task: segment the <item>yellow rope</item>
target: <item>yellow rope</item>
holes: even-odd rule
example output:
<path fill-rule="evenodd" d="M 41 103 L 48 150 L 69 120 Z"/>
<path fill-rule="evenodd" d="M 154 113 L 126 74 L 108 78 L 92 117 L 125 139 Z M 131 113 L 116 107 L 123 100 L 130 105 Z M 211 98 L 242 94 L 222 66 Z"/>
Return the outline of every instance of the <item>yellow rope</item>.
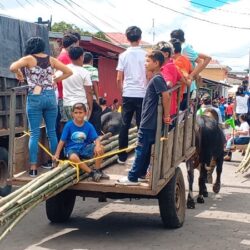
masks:
<path fill-rule="evenodd" d="M 134 145 L 126 148 L 113 151 L 107 153 L 100 156 L 95 157 L 87 160 L 81 161 L 77 163 L 73 162 L 69 160 L 60 160 L 59 158 L 58 162 L 63 164 L 67 163 L 76 169 L 77 181 L 78 183 L 80 179 L 80 170 L 79 165 L 85 163 L 83 164 L 90 162 L 94 160 L 94 161 L 100 159 L 101 159 L 118 154 L 122 152 L 128 151 L 133 149 L 136 148 L 136 145 Z M 44 145 L 39 142 L 38 141 L 38 145 L 45 151 L 43 152 L 47 153 L 52 159 L 53 155 Z M 30 133 L 26 131 L 23 131 L 24 134 L 30 136 Z"/>

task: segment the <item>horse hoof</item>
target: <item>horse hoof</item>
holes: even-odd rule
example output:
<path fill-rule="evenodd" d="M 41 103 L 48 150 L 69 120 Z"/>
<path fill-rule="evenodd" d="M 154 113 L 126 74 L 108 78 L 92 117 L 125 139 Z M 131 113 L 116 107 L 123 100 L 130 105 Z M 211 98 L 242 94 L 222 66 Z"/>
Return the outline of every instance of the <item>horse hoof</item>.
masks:
<path fill-rule="evenodd" d="M 188 198 L 187 203 L 187 208 L 190 209 L 195 209 L 195 204 L 194 199 L 190 198 Z"/>
<path fill-rule="evenodd" d="M 203 191 L 203 197 L 207 198 L 208 196 L 208 192 L 207 191 Z"/>
<path fill-rule="evenodd" d="M 200 203 L 201 204 L 206 202 L 204 200 L 203 197 L 197 197 L 197 203 Z"/>
<path fill-rule="evenodd" d="M 219 182 L 216 182 L 213 186 L 213 192 L 217 194 L 218 193 L 219 193 L 221 185 Z"/>

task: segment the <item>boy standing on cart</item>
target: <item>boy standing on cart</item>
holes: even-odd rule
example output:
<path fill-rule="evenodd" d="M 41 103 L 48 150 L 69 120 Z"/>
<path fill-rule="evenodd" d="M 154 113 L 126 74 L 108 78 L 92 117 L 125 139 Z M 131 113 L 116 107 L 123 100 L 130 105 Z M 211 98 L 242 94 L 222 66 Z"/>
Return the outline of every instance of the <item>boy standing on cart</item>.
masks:
<path fill-rule="evenodd" d="M 164 57 L 161 51 L 153 51 L 146 56 L 146 70 L 153 73 L 153 76 L 149 82 L 145 97 L 143 103 L 142 108 L 142 112 L 141 121 L 138 133 L 138 144 L 135 151 L 135 158 L 132 167 L 129 172 L 127 177 L 118 180 L 118 184 L 129 185 L 136 185 L 145 178 L 146 173 L 150 162 L 151 150 L 151 146 L 154 145 L 157 126 L 157 112 L 159 97 L 162 96 L 163 113 L 164 117 L 163 118 L 165 124 L 170 124 L 171 120 L 170 115 L 170 97 L 166 83 L 160 72 L 160 70 L 164 62 Z"/>

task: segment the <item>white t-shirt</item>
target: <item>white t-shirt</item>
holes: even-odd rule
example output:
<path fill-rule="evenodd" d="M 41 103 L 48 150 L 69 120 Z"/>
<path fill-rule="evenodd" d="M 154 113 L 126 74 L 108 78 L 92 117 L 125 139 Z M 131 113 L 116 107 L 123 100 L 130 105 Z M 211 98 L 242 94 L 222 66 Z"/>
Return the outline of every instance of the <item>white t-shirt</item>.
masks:
<path fill-rule="evenodd" d="M 62 81 L 63 87 L 63 106 L 72 106 L 76 103 L 80 103 L 87 104 L 86 92 L 85 91 L 84 86 L 92 86 L 92 84 L 89 71 L 88 71 L 81 66 L 74 65 L 72 64 L 68 64 L 67 67 L 68 67 L 72 70 L 73 74 L 69 77 L 66 79 Z"/>
<path fill-rule="evenodd" d="M 250 129 L 249 125 L 246 121 L 242 123 L 241 124 L 239 130 L 244 132 L 248 132 L 248 134 L 246 135 L 239 135 L 239 137 L 249 137 L 249 129 Z"/>
<path fill-rule="evenodd" d="M 146 52 L 142 48 L 138 46 L 139 47 L 130 47 L 124 52 L 119 55 L 119 57 L 118 64 L 116 70 L 124 72 L 123 92 L 122 96 L 125 97 L 139 97 L 144 98 L 146 91 L 147 82 L 146 79 L 146 73 L 145 64 Z"/>
<path fill-rule="evenodd" d="M 248 104 L 248 97 L 249 99 L 248 95 L 244 95 L 246 96 L 236 96 L 236 113 L 239 114 L 244 114 L 248 113 L 248 107 L 247 102 Z"/>

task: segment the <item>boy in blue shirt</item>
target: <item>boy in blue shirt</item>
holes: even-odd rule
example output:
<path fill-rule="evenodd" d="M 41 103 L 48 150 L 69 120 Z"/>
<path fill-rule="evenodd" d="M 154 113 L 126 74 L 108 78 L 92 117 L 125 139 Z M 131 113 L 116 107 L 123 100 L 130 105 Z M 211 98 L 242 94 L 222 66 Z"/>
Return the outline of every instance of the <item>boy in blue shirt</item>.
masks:
<path fill-rule="evenodd" d="M 93 158 L 95 156 L 99 156 L 103 155 L 103 148 L 101 144 L 95 129 L 92 124 L 84 120 L 87 112 L 86 107 L 83 103 L 76 103 L 72 108 L 72 114 L 73 120 L 68 121 L 64 127 L 56 152 L 53 159 L 59 159 L 60 153 L 65 145 L 65 154 L 71 162 L 80 163 L 82 158 L 87 159 Z M 95 160 L 95 169 L 93 170 L 84 163 L 79 164 L 79 166 L 84 172 L 89 173 L 89 175 L 94 181 L 98 182 L 102 178 L 108 179 L 109 177 L 100 170 L 102 159 Z"/>
<path fill-rule="evenodd" d="M 163 114 L 163 119 L 164 123 L 169 124 L 171 123 L 170 112 L 170 96 L 168 92 L 168 88 L 166 83 L 160 72 L 160 70 L 165 60 L 164 56 L 161 51 L 155 50 L 148 54 L 146 58 L 146 64 L 145 64 L 147 71 L 151 72 L 153 76 L 149 82 L 148 85 L 142 107 L 141 121 L 138 133 L 138 141 L 137 146 L 135 150 L 135 158 L 132 167 L 129 172 L 127 176 L 122 178 L 118 180 L 118 183 L 122 185 L 136 185 L 145 178 L 146 173 L 150 162 L 151 150 L 151 146 L 154 145 L 157 126 L 157 112 L 159 97 L 162 96 Z"/>

